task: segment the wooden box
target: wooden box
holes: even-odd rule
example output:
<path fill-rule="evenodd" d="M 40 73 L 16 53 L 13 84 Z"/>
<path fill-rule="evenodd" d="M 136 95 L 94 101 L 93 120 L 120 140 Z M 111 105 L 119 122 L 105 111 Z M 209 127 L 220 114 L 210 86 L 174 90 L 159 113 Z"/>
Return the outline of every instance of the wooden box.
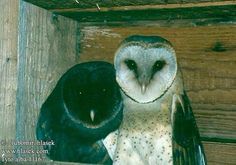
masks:
<path fill-rule="evenodd" d="M 0 75 L 1 79 L 0 86 L 0 123 L 0 140 L 27 141 L 35 141 L 35 127 L 40 108 L 62 74 L 76 63 L 93 60 L 105 60 L 113 63 L 114 52 L 117 48 L 119 43 L 126 37 L 133 34 L 158 35 L 166 38 L 171 41 L 177 51 L 178 61 L 183 72 L 185 86 L 192 103 L 193 109 L 204 145 L 209 165 L 236 164 L 236 0 L 185 0 L 151 0 L 147 1 L 141 0 L 116 1 L 108 0 L 86 0 L 25 0 L 26 2 L 15 0 L 1 0 L 0 6 L 3 6 L 0 16 Z M 0 145 L 0 150 L 18 149 L 19 146 L 7 145 Z M 39 146 L 33 146 L 33 150 L 40 150 Z M 44 160 L 49 164 L 56 164 L 59 162 L 52 162 Z M 16 154 L 8 154 L 7 157 L 14 157 Z M 24 148 L 29 148 L 29 146 L 20 146 Z"/>

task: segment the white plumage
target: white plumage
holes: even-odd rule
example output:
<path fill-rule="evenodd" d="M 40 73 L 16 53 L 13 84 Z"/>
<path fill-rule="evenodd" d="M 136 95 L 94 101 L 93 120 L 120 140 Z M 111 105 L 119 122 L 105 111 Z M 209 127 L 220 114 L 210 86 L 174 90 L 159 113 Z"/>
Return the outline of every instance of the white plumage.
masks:
<path fill-rule="evenodd" d="M 184 95 L 183 84 L 181 74 L 178 68 L 175 51 L 169 42 L 161 37 L 145 36 L 131 36 L 123 41 L 121 45 L 116 52 L 114 61 L 116 72 L 116 79 L 121 88 L 124 105 L 124 117 L 119 130 L 109 135 L 104 141 L 110 155 L 113 159 L 113 164 L 131 165 L 129 164 L 141 165 L 148 164 L 152 165 L 187 164 L 193 160 L 186 158 L 186 154 L 182 156 L 176 155 L 176 151 L 182 153 L 189 152 L 188 146 L 181 146 L 181 140 L 186 141 L 183 137 L 185 129 L 182 133 L 182 126 L 176 116 L 180 111 L 185 122 L 185 116 L 181 113 L 185 110 L 182 95 Z M 190 140 L 197 142 L 193 137 L 188 137 L 187 142 Z M 180 136 L 174 131 L 175 127 L 179 130 Z M 195 126 L 194 118 L 189 125 Z M 195 153 L 195 148 L 190 145 L 190 147 Z M 181 107 L 177 106 L 180 101 Z M 197 140 L 199 144 L 201 148 L 201 143 Z M 181 157 L 181 160 L 177 159 Z"/>

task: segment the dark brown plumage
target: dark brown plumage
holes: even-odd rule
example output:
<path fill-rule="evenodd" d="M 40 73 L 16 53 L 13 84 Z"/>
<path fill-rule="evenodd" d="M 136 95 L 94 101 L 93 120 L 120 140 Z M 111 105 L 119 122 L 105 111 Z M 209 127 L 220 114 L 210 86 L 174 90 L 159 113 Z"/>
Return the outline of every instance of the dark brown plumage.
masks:
<path fill-rule="evenodd" d="M 49 152 L 48 156 L 53 160 L 74 162 L 112 164 L 112 162 L 102 141 L 108 134 L 118 128 L 122 120 L 122 101 L 118 86 L 115 80 L 115 71 L 113 65 L 106 62 L 95 62 L 89 62 L 76 65 L 66 72 L 59 80 L 55 88 L 42 106 L 37 125 L 37 140 L 48 141 L 53 140 L 56 144 L 53 146 L 44 146 Z"/>

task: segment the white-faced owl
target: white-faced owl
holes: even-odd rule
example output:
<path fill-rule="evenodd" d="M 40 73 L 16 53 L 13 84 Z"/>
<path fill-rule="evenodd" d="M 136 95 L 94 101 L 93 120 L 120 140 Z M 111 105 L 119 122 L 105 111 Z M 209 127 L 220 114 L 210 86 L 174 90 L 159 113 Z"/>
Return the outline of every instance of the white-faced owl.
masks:
<path fill-rule="evenodd" d="M 116 71 L 116 79 L 121 89 L 124 107 L 123 114 L 123 120 L 117 133 L 115 134 L 110 134 L 104 141 L 115 164 L 130 165 L 130 164 L 141 165 L 168 165 L 172 164 L 177 165 L 202 165 L 206 164 L 203 148 L 200 139 L 198 129 L 192 111 L 189 100 L 184 90 L 183 82 L 181 73 L 177 63 L 176 54 L 174 49 L 170 42 L 163 38 L 158 36 L 141 36 L 135 35 L 127 38 L 122 42 L 115 54 L 114 64 Z M 115 144 L 112 142 L 115 138 Z M 112 146 L 117 149 L 112 149 Z"/>
<path fill-rule="evenodd" d="M 120 91 L 115 79 L 115 73 L 114 66 L 110 63 L 99 61 L 94 62 L 90 62 L 78 64 L 67 71 L 59 80 L 55 88 L 42 106 L 41 109 L 37 125 L 36 135 L 38 140 L 47 141 L 54 140 L 55 145 L 44 147 L 49 151 L 48 155 L 51 160 L 88 163 L 113 164 L 102 141 L 109 133 L 117 129 L 122 121 L 123 111 L 123 106 Z"/>

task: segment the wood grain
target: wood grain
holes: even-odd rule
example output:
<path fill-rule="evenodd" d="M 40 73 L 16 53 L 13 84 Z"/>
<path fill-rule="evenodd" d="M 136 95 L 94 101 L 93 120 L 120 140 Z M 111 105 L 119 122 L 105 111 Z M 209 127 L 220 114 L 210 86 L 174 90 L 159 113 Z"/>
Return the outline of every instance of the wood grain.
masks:
<path fill-rule="evenodd" d="M 217 105 L 207 104 L 194 104 L 192 105 L 194 112 L 195 116 L 200 133 L 203 140 L 214 141 L 228 142 L 232 142 L 236 143 L 236 136 L 235 132 L 236 128 L 236 119 L 235 121 L 236 114 L 236 110 L 235 112 L 236 106 L 234 105 L 223 105 L 215 104 Z"/>
<path fill-rule="evenodd" d="M 7 149 L 12 149 L 12 146 L 4 145 L 1 144 L 2 140 L 4 141 L 7 139 L 12 139 L 15 137 L 16 125 L 15 115 L 16 113 L 16 101 L 17 79 L 17 40 L 18 12 L 18 1 L 0 0 L 0 6 L 5 6 L 1 9 L 0 20 L 0 75 L 1 79 L 0 83 L 0 153 L 2 153 L 1 151 Z"/>
<path fill-rule="evenodd" d="M 167 26 L 165 27 L 159 26 L 157 22 L 156 25 L 134 26 L 117 27 L 85 26 L 81 29 L 81 38 L 80 47 L 81 61 L 98 60 L 106 60 L 113 63 L 114 54 L 120 42 L 126 37 L 133 34 L 152 35 L 159 35 L 164 37 L 170 41 L 175 47 L 179 64 L 182 70 L 186 91 L 192 103 L 202 137 L 236 140 L 236 71 L 236 25 L 232 24 L 226 25 L 198 26 L 183 27 Z"/>
<path fill-rule="evenodd" d="M 63 0 L 61 1 L 35 0 L 26 0 L 26 1 L 47 9 L 61 15 L 71 18 L 80 22 L 102 22 L 109 25 L 118 22 L 124 22 L 133 23 L 136 21 L 148 21 L 165 20 L 169 21 L 171 20 L 194 19 L 200 19 L 202 20 L 211 18 L 213 22 L 221 20 L 222 21 L 230 20 L 235 19 L 236 13 L 236 2 L 233 0 L 216 0 L 212 1 L 204 0 L 190 0 L 186 1 L 178 0 L 160 0 L 146 1 L 142 0 L 128 1 L 116 1 L 110 0 L 102 1 L 98 0 L 94 1 L 89 1 L 79 0 L 79 4 L 74 0 L 67 1 Z"/>
<path fill-rule="evenodd" d="M 77 59 L 76 51 L 77 33 L 77 22 L 61 17 L 57 17 L 45 10 L 26 3 L 22 1 L 20 8 L 20 13 L 19 46 L 20 55 L 19 56 L 19 66 L 18 71 L 19 73 L 17 99 L 17 114 L 16 118 L 17 122 L 16 140 L 21 141 L 36 141 L 35 133 L 37 120 L 41 105 L 46 99 L 64 72 L 76 63 Z M 20 157 L 38 156 L 39 155 L 20 154 L 16 155 Z M 32 146 L 16 146 L 16 149 L 22 148 L 24 149 L 28 149 Z M 39 150 L 38 146 L 33 146 L 34 150 Z"/>
<path fill-rule="evenodd" d="M 147 1 L 143 0 L 129 0 L 125 1 L 119 0 L 113 1 L 115 0 L 107 0 L 103 1 L 99 0 L 78 0 L 79 3 L 76 2 L 76 0 L 59 0 L 61 1 L 53 0 L 25 0 L 25 1 L 47 9 L 71 9 L 75 8 L 79 9 L 96 8 L 96 4 L 97 4 L 102 8 L 122 7 L 139 6 L 149 5 L 151 6 L 155 5 L 180 4 L 186 4 L 191 3 L 192 5 L 194 4 L 210 2 L 222 2 L 226 4 L 234 1 L 226 0 L 184 0 L 186 1 L 178 0 L 167 0 L 169 1 L 163 0 L 151 0 Z"/>
<path fill-rule="evenodd" d="M 213 22 L 219 19 L 224 21 L 235 20 L 236 12 L 236 4 L 232 5 L 218 6 L 194 7 L 190 7 L 182 8 L 184 7 L 176 8 L 166 8 L 148 9 L 138 10 L 140 9 L 132 10 L 126 10 L 122 9 L 120 10 L 96 11 L 98 10 L 92 11 L 82 11 L 72 10 L 68 11 L 56 10 L 52 10 L 56 13 L 76 20 L 80 22 L 101 22 L 108 25 L 114 23 L 118 22 L 122 22 L 133 23 L 137 21 L 153 21 L 162 20 L 169 21 L 173 20 L 194 19 L 203 19 L 201 20 L 212 18 Z"/>
<path fill-rule="evenodd" d="M 205 151 L 207 158 L 208 165 L 235 165 L 236 163 L 236 144 L 228 143 L 221 143 L 207 142 L 203 142 Z"/>

